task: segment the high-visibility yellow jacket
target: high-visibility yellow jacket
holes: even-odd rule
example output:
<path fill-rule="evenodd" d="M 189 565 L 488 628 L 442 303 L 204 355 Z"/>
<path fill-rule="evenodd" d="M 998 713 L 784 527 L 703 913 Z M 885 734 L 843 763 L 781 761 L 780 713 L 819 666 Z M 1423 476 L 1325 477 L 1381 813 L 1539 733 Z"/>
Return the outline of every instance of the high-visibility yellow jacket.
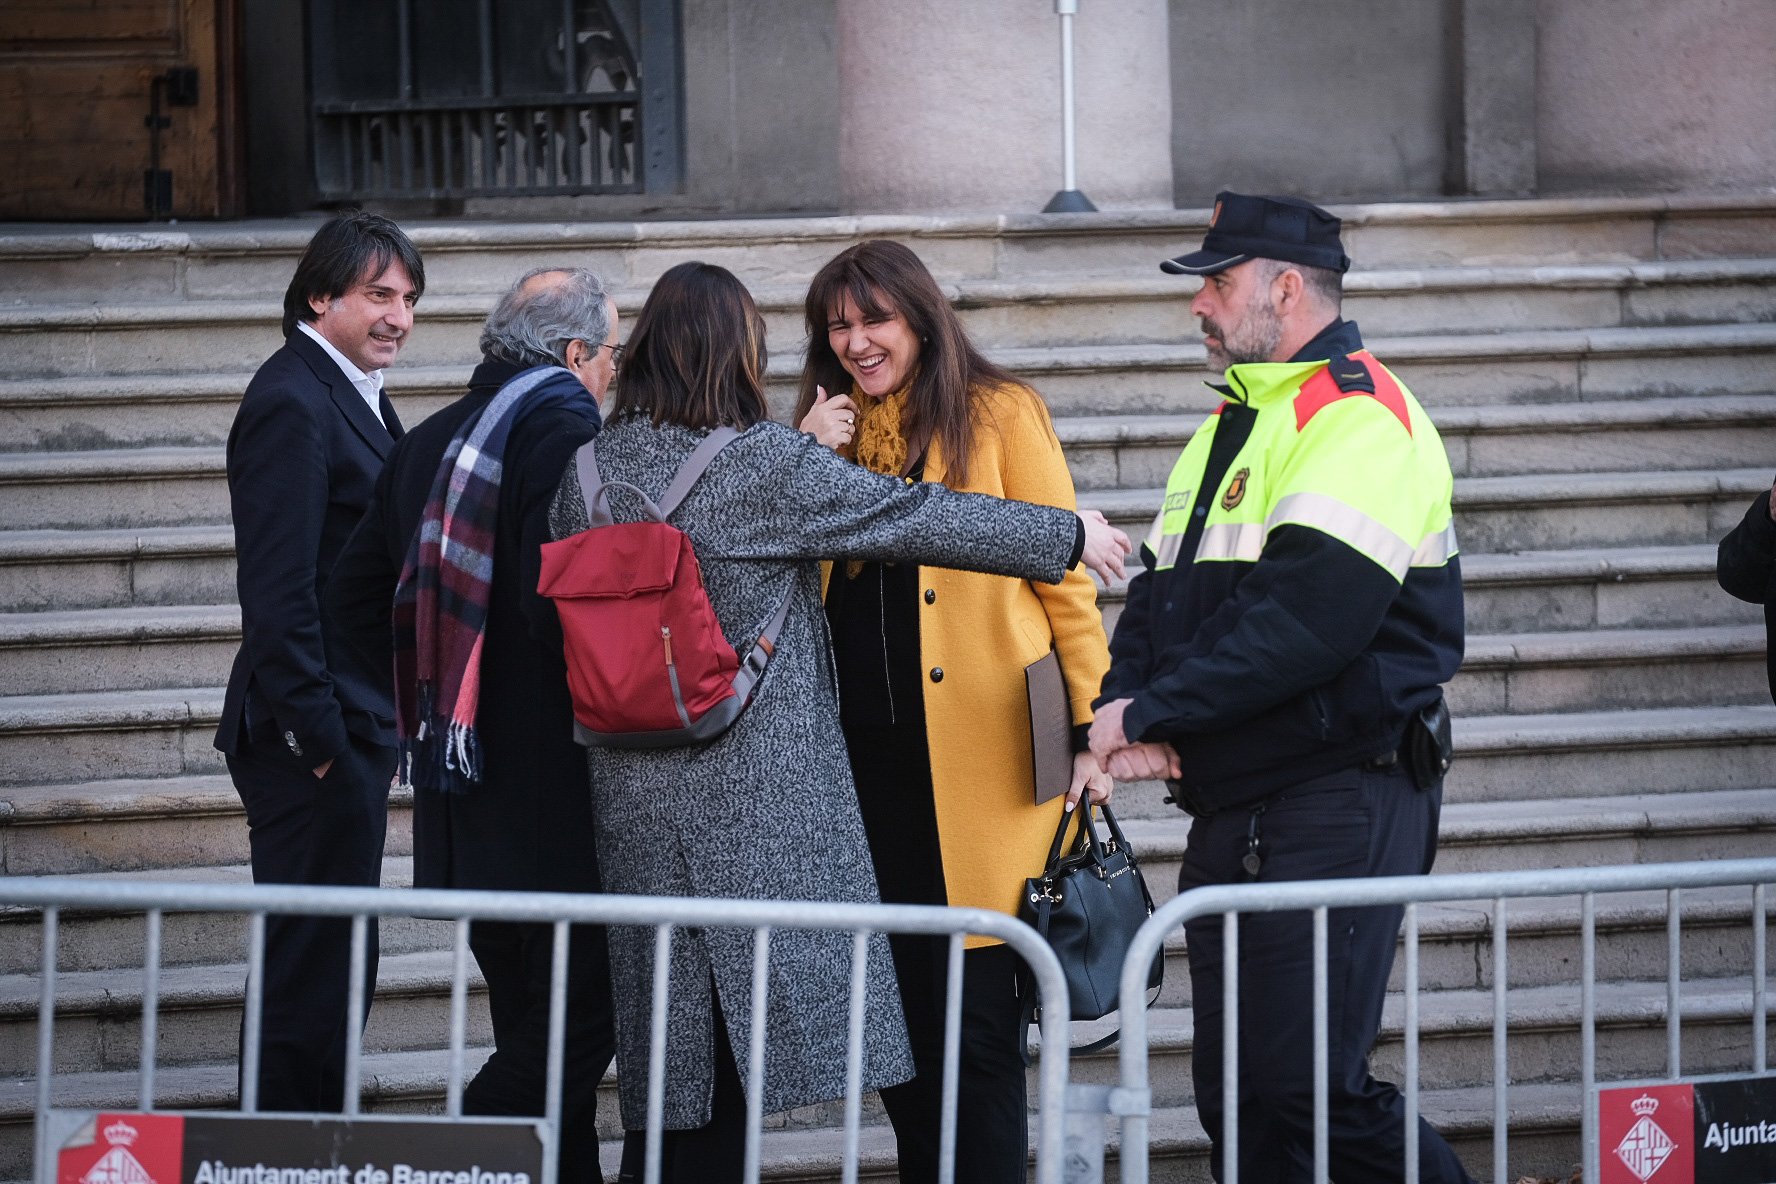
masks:
<path fill-rule="evenodd" d="M 1354 322 L 1329 325 L 1294 361 L 1231 366 L 1220 389 L 1227 399 L 1188 442 L 1172 473 L 1111 645 L 1112 665 L 1097 703 L 1130 697 L 1123 719 L 1130 740 L 1169 740 L 1180 752 L 1188 796 L 1217 808 L 1254 801 L 1296 782 L 1397 750 L 1410 717 L 1436 699 L 1461 662 L 1464 606 L 1450 507 L 1452 479 L 1444 448 L 1431 421 L 1406 387 L 1363 348 Z"/>

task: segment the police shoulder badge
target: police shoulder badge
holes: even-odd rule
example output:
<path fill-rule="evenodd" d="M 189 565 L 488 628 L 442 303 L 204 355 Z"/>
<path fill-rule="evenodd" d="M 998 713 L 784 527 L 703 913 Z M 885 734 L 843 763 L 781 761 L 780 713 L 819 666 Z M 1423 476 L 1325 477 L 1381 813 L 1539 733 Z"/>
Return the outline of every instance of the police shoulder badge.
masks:
<path fill-rule="evenodd" d="M 1224 492 L 1220 502 L 1221 508 L 1225 510 L 1233 510 L 1241 503 L 1246 493 L 1250 471 L 1249 467 L 1242 467 L 1233 476 Z"/>

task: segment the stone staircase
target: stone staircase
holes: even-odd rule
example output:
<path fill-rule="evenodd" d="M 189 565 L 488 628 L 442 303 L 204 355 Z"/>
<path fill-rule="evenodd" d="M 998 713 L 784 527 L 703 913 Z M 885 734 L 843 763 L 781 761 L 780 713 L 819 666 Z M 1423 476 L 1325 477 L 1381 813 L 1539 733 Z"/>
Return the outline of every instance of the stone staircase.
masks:
<path fill-rule="evenodd" d="M 1761 616 L 1715 588 L 1713 548 L 1776 465 L 1776 198 L 1406 204 L 1348 208 L 1348 313 L 1433 412 L 1453 461 L 1470 628 L 1467 664 L 1451 686 L 1460 755 L 1448 788 L 1439 870 L 1464 871 L 1738 857 L 1768 852 L 1776 825 L 1776 717 L 1764 686 Z M 277 340 L 278 302 L 309 223 L 0 233 L 0 873 L 244 882 L 246 826 L 211 739 L 239 629 L 221 448 L 241 390 Z M 873 218 L 704 223 L 414 226 L 431 279 L 413 340 L 389 384 L 409 424 L 455 396 L 473 358 L 479 322 L 499 290 L 528 266 L 571 261 L 597 268 L 619 288 L 626 318 L 664 268 L 693 257 L 729 265 L 752 286 L 771 327 L 773 406 L 787 409 L 800 353 L 799 299 L 814 268 L 858 236 L 900 236 L 927 259 L 988 351 L 1045 392 L 1085 503 L 1142 532 L 1173 458 L 1212 403 L 1186 302 L 1192 284 L 1158 274 L 1155 262 L 1201 235 L 1200 212 L 1077 217 Z M 1570 901 L 1511 904 L 1513 1173 L 1560 1174 L 1577 1158 L 1578 920 Z M 1421 908 L 1423 1104 L 1479 1170 L 1487 1169 L 1491 1115 L 1491 907 L 1481 904 Z M 141 919 L 98 911 L 63 918 L 56 1092 L 70 1104 L 131 1104 L 140 1016 Z M 246 943 L 239 919 L 176 913 L 165 918 L 159 1104 L 217 1107 L 231 1101 Z M 367 1037 L 367 1106 L 388 1112 L 436 1108 L 443 1096 L 448 934 L 438 922 L 386 924 L 382 980 Z M 1664 1071 L 1665 897 L 1659 893 L 1598 902 L 1600 1076 L 1621 1079 Z M 1689 892 L 1684 895 L 1684 1069 L 1742 1069 L 1751 1028 L 1749 894 Z M 28 1177 L 39 933 L 31 915 L 0 910 L 0 1182 Z M 1206 1180 L 1206 1143 L 1189 1101 L 1189 988 L 1178 940 L 1153 1025 L 1155 1179 Z M 827 1105 L 772 1118 L 765 1156 L 772 1181 L 836 1179 L 838 1109 Z M 1158 896 L 1171 895 L 1186 821 L 1144 784 L 1123 787 L 1122 808 Z M 892 1143 L 873 1108 L 864 1141 L 866 1179 L 892 1179 Z M 410 878 L 407 802 L 395 801 L 387 882 Z M 1385 1072 L 1398 1071 L 1403 1009 L 1393 999 L 1375 1057 Z M 1114 1056 L 1081 1058 L 1076 1080 L 1111 1081 Z M 471 1038 L 489 1038 L 478 1004 Z M 1113 623 L 1122 590 L 1102 598 Z"/>

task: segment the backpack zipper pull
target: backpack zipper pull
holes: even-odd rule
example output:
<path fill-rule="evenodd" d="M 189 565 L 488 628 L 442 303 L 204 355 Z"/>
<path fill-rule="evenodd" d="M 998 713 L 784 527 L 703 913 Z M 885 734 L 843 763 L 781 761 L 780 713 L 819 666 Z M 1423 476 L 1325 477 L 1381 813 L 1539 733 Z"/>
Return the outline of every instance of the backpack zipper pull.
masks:
<path fill-rule="evenodd" d="M 671 634 L 669 626 L 662 626 L 661 631 L 663 642 L 665 661 L 669 666 L 673 664 L 671 641 Z"/>

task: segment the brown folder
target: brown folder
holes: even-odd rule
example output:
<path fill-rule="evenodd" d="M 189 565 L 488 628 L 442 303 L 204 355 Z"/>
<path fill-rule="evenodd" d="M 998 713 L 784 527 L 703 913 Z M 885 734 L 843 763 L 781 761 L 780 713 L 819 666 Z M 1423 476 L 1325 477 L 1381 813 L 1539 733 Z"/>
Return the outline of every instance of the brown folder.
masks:
<path fill-rule="evenodd" d="M 1069 697 L 1056 652 L 1052 652 L 1024 669 L 1029 705 L 1035 804 L 1039 805 L 1065 794 L 1071 785 L 1073 765 L 1071 712 Z"/>

